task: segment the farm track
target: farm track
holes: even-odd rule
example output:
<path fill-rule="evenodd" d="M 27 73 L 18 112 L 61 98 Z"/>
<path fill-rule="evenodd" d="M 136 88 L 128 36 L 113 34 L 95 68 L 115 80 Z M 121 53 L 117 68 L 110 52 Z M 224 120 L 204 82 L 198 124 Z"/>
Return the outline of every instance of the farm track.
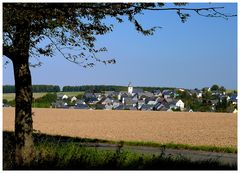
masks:
<path fill-rule="evenodd" d="M 163 143 L 174 143 L 194 145 L 207 145 L 223 147 L 237 147 L 237 114 L 221 113 L 196 113 L 174 112 L 161 112 L 139 111 L 109 111 L 77 110 L 55 109 L 48 109 L 34 108 L 33 124 L 34 129 L 46 134 L 68 136 L 74 137 L 103 139 L 115 141 L 141 141 Z M 3 130 L 12 131 L 14 130 L 14 108 L 3 108 Z"/>

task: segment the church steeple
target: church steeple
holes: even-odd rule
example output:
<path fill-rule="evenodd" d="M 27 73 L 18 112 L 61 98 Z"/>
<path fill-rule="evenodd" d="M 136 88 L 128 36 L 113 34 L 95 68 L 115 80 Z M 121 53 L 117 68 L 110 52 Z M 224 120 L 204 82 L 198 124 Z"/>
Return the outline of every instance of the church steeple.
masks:
<path fill-rule="evenodd" d="M 133 88 L 131 84 L 131 82 L 129 82 L 128 87 L 128 93 L 131 94 L 133 93 Z"/>

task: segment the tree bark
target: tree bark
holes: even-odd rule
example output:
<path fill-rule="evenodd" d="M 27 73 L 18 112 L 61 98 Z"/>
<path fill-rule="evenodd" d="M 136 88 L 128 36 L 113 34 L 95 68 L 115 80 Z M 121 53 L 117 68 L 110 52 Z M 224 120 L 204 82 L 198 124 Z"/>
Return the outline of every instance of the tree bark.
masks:
<path fill-rule="evenodd" d="M 23 166 L 27 165 L 33 160 L 34 154 L 34 146 L 32 136 L 33 129 L 32 112 L 31 103 L 32 105 L 32 93 L 31 80 L 31 76 L 28 64 L 28 62 L 20 60 L 22 61 L 15 63 L 14 64 L 15 86 L 16 93 L 15 100 L 15 142 L 16 146 L 15 151 L 15 157 L 16 165 L 19 166 Z"/>
<path fill-rule="evenodd" d="M 29 52 L 30 34 L 27 23 L 22 23 L 21 25 L 17 25 L 16 29 L 16 33 L 14 43 L 14 51 L 12 59 L 14 69 L 15 87 L 15 135 L 15 162 L 17 167 L 28 166 L 34 158 L 35 154 L 34 149 L 34 145 L 32 135 L 33 131 L 32 108 L 32 88 L 31 75 L 29 67 Z"/>

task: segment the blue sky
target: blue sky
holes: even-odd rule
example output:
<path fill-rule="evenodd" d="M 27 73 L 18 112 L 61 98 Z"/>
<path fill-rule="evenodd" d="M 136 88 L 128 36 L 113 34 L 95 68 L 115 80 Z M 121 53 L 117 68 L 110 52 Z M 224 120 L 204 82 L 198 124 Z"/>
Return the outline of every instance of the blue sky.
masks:
<path fill-rule="evenodd" d="M 156 12 L 150 11 L 138 17 L 139 21 L 147 28 L 154 26 L 162 26 L 153 36 L 143 36 L 135 30 L 133 25 L 126 21 L 122 24 L 118 24 L 111 20 L 106 21 L 116 24 L 113 32 L 99 37 L 96 43 L 99 47 L 106 46 L 109 52 L 101 55 L 107 58 L 115 58 L 118 62 L 113 65 L 98 64 L 93 68 L 86 69 L 69 62 L 58 53 L 52 58 L 43 57 L 39 59 L 44 63 L 41 67 L 31 68 L 33 84 L 54 84 L 62 86 L 67 85 L 126 85 L 130 82 L 136 86 L 182 87 L 183 88 L 200 88 L 217 84 L 224 86 L 228 89 L 237 89 L 237 17 L 231 18 L 228 21 L 221 18 L 208 18 L 199 16 L 191 12 L 191 16 L 186 23 L 181 23 L 175 11 L 168 11 Z M 3 70 L 3 84 L 14 84 L 12 64 L 8 64 Z M 237 13 L 237 3 L 219 4 L 212 3 L 210 6 L 224 6 L 223 12 L 230 13 Z M 186 7 L 206 7 L 210 4 L 191 4 Z"/>

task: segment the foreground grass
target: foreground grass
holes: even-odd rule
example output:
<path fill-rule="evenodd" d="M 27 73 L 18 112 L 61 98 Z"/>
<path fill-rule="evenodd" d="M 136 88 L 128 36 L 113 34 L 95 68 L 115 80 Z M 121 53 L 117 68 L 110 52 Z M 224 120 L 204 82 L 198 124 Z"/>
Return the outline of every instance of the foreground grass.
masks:
<path fill-rule="evenodd" d="M 13 160 L 13 133 L 9 133 L 3 132 L 3 169 L 6 170 L 22 169 L 27 170 L 29 169 L 34 170 L 236 170 L 238 165 L 224 165 L 220 164 L 217 160 L 209 160 L 194 162 L 180 156 L 178 157 L 166 156 L 162 150 L 158 155 L 146 154 L 142 154 L 124 151 L 121 144 L 115 151 L 108 151 L 83 147 L 83 146 L 73 140 L 68 142 L 62 142 L 55 137 L 48 136 L 48 138 L 39 135 L 34 137 L 35 141 L 36 157 L 32 163 L 27 167 L 15 167 Z"/>
<path fill-rule="evenodd" d="M 101 139 L 82 138 L 74 137 L 61 136 L 55 135 L 55 136 L 43 134 L 34 134 L 36 140 L 42 139 L 50 141 L 54 141 L 75 142 L 80 142 L 87 143 L 85 142 L 96 143 L 100 143 L 117 144 L 121 143 L 122 145 L 135 146 L 157 147 L 163 147 L 167 149 L 184 149 L 189 150 L 208 151 L 212 152 L 231 153 L 237 153 L 237 148 L 229 147 L 208 146 L 197 146 L 185 144 L 167 143 L 162 144 L 154 142 L 133 141 L 113 141 Z"/>

